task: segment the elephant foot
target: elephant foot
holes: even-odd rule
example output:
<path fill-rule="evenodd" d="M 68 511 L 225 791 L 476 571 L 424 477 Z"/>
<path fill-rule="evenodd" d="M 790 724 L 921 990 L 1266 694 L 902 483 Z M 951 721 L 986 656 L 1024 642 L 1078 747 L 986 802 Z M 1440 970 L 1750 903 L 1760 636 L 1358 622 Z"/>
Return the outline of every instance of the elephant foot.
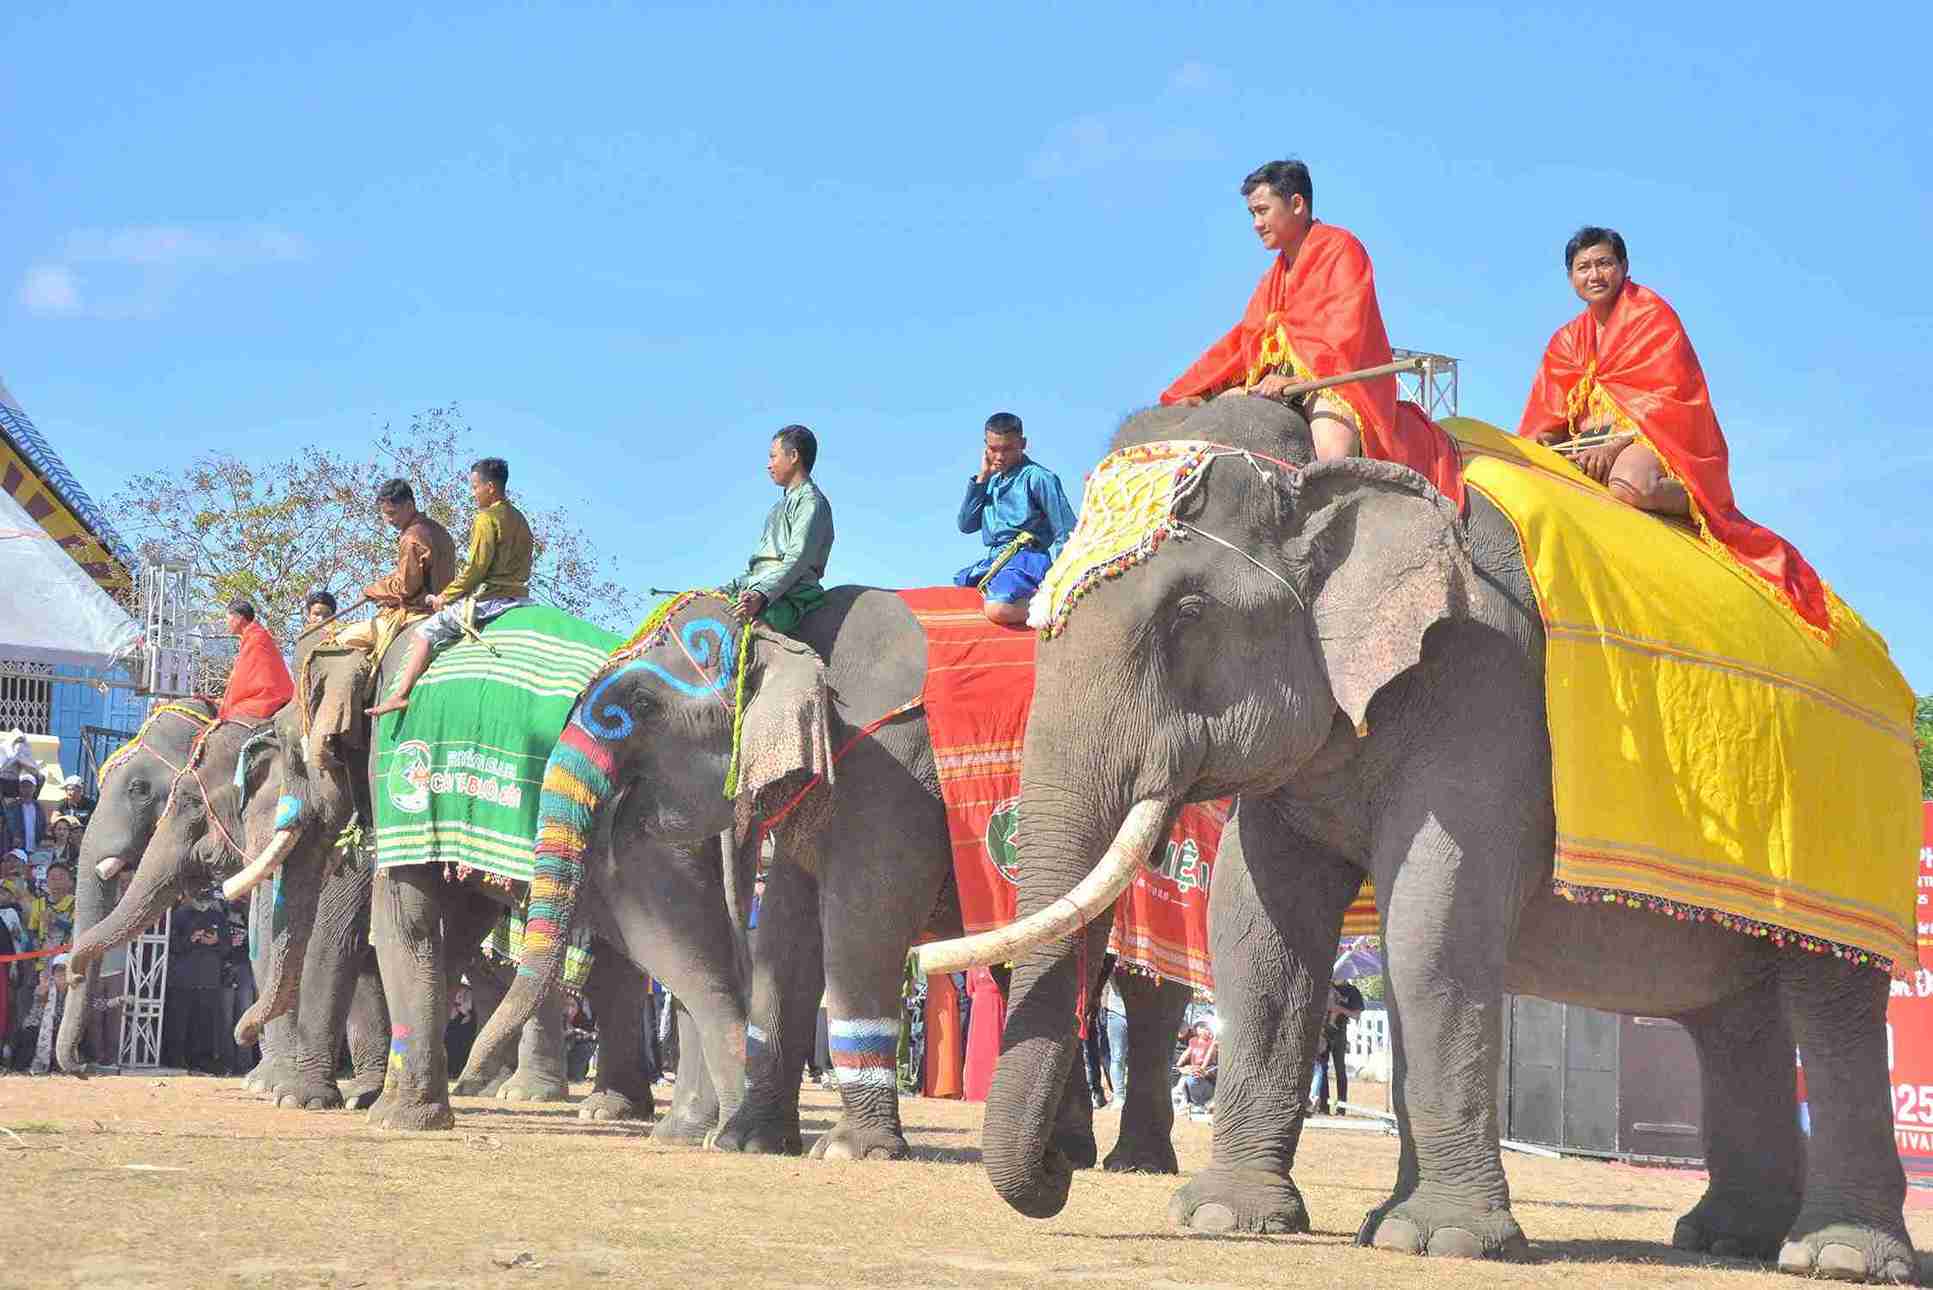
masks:
<path fill-rule="evenodd" d="M 521 1068 L 495 1091 L 496 1100 L 516 1102 L 541 1103 L 566 1101 L 568 1097 L 568 1086 L 562 1079 L 548 1075 L 530 1074 Z"/>
<path fill-rule="evenodd" d="M 452 1083 L 452 1096 L 494 1098 L 514 1075 L 514 1068 L 500 1066 L 487 1076 L 480 1077 L 465 1075 Z"/>
<path fill-rule="evenodd" d="M 1122 1135 L 1102 1163 L 1102 1168 L 1109 1172 L 1163 1174 L 1175 1174 L 1179 1172 L 1178 1160 L 1171 1140 L 1165 1137 L 1158 1139 L 1140 1134 L 1132 1134 L 1124 1128 Z"/>
<path fill-rule="evenodd" d="M 273 1096 L 284 1085 L 294 1082 L 295 1073 L 292 1063 L 282 1060 L 264 1058 L 244 1077 L 243 1087 L 246 1091 Z"/>
<path fill-rule="evenodd" d="M 345 1097 L 334 1080 L 305 1080 L 299 1077 L 280 1086 L 275 1093 L 275 1103 L 278 1108 L 316 1111 L 340 1109 L 345 1105 Z"/>
<path fill-rule="evenodd" d="M 379 1072 L 372 1076 L 354 1076 L 340 1087 L 345 1107 L 352 1110 L 362 1111 L 371 1108 L 379 1098 L 383 1088 L 383 1074 Z"/>
<path fill-rule="evenodd" d="M 651 1136 L 653 1142 L 669 1145 L 706 1146 L 718 1123 L 714 1117 L 708 1117 L 703 1120 L 681 1115 L 675 1110 L 654 1124 Z"/>
<path fill-rule="evenodd" d="M 1357 1244 L 1398 1252 L 1435 1257 L 1488 1258 L 1515 1261 L 1529 1258 L 1528 1242 L 1508 1208 L 1478 1210 L 1466 1201 L 1419 1191 L 1400 1201 L 1391 1201 L 1368 1214 L 1357 1235 Z"/>
<path fill-rule="evenodd" d="M 1214 1233 L 1240 1232 L 1274 1234 L 1306 1233 L 1311 1230 L 1305 1202 L 1291 1178 L 1265 1171 L 1211 1167 L 1178 1190 L 1169 1203 L 1169 1219 L 1177 1225 L 1198 1231 Z"/>
<path fill-rule="evenodd" d="M 910 1152 L 903 1135 L 894 1129 L 856 1125 L 848 1117 L 843 1119 L 814 1143 L 811 1153 L 813 1158 L 827 1160 L 892 1160 L 905 1158 Z"/>
<path fill-rule="evenodd" d="M 1070 1167 L 1077 1170 L 1094 1168 L 1099 1159 L 1098 1147 L 1093 1135 L 1091 1122 L 1082 1125 L 1078 1128 L 1063 1128 L 1055 1134 L 1051 1144 L 1063 1155 Z"/>
<path fill-rule="evenodd" d="M 372 1128 L 409 1132 L 447 1130 L 454 1128 L 454 1116 L 448 1102 L 427 1102 L 406 1101 L 394 1094 L 386 1092 L 369 1111 L 369 1123 Z"/>
<path fill-rule="evenodd" d="M 651 1094 L 647 1091 L 639 1098 L 634 1098 L 616 1090 L 607 1088 L 595 1090 L 577 1105 L 578 1119 L 589 1121 L 633 1121 L 650 1122 L 655 1119 L 655 1105 Z"/>
<path fill-rule="evenodd" d="M 718 1133 L 712 1144 L 718 1150 L 735 1153 L 797 1156 L 803 1153 L 803 1143 L 795 1114 L 788 1125 L 783 1117 L 776 1114 L 752 1114 L 742 1107 Z"/>
<path fill-rule="evenodd" d="M 1836 1221 L 1822 1216 L 1812 1221 L 1803 1211 L 1777 1255 L 1777 1268 L 1782 1272 L 1848 1281 L 1885 1284 L 1919 1284 L 1919 1265 L 1909 1237 L 1896 1220 L 1884 1225 L 1855 1221 Z"/>
<path fill-rule="evenodd" d="M 1781 1196 L 1720 1189 L 1713 1186 L 1697 1204 L 1677 1221 L 1672 1238 L 1673 1247 L 1682 1251 L 1708 1253 L 1715 1256 L 1769 1261 L 1775 1257 L 1798 1209 L 1798 1198 L 1789 1192 Z"/>

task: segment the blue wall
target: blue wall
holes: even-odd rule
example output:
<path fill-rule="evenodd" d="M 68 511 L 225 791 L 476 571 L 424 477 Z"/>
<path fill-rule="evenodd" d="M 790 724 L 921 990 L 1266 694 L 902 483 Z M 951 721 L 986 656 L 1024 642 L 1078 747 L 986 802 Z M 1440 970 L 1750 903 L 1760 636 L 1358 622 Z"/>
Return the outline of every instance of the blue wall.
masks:
<path fill-rule="evenodd" d="M 62 775 L 79 773 L 81 764 L 81 728 L 90 725 L 130 732 L 136 732 L 149 711 L 150 700 L 124 688 L 109 688 L 104 694 L 92 685 L 69 683 L 63 684 L 56 680 L 51 691 L 50 732 L 60 738 Z M 74 667 L 56 668 L 56 677 L 90 678 L 101 674 L 93 670 Z"/>

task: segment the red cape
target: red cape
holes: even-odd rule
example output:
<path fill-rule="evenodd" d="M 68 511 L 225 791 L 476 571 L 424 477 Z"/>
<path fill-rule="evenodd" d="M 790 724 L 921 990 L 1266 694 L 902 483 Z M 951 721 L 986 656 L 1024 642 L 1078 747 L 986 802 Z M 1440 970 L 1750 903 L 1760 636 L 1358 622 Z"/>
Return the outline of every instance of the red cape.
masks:
<path fill-rule="evenodd" d="M 1711 404 L 1705 377 L 1680 319 L 1662 296 L 1628 280 L 1603 329 L 1587 309 L 1553 335 L 1532 387 L 1518 433 L 1529 437 L 1558 424 L 1574 428 L 1589 411 L 1609 411 L 1648 443 L 1689 495 L 1695 521 L 1706 538 L 1724 548 L 1734 560 L 1771 584 L 1801 619 L 1824 635 L 1831 632 L 1830 596 L 1818 574 L 1792 545 L 1738 511 L 1729 481 L 1727 444 Z"/>
<path fill-rule="evenodd" d="M 1259 282 L 1240 321 L 1164 391 L 1159 400 L 1168 405 L 1189 397 L 1208 397 L 1239 385 L 1252 385 L 1276 369 L 1302 380 L 1323 378 L 1390 363 L 1392 352 L 1380 312 L 1370 260 L 1360 241 L 1339 226 L 1316 224 L 1312 226 L 1291 268 L 1279 254 Z M 1383 376 L 1331 388 L 1355 413 L 1365 455 L 1410 466 L 1461 507 L 1463 492 L 1459 458 L 1449 437 L 1413 404 L 1399 403 L 1395 376 Z"/>
<path fill-rule="evenodd" d="M 265 720 L 293 697 L 294 687 L 288 668 L 268 631 L 259 623 L 249 623 L 239 638 L 239 650 L 219 707 L 218 719 Z"/>

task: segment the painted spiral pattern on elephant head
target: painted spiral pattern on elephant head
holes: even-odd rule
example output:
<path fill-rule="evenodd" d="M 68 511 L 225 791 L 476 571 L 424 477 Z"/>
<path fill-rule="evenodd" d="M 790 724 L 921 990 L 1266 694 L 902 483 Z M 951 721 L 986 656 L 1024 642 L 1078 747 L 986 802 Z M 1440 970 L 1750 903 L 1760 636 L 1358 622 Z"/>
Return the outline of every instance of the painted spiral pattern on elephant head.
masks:
<path fill-rule="evenodd" d="M 737 661 L 737 639 L 729 625 L 713 616 L 688 620 L 677 632 L 683 659 L 696 668 L 698 675 L 696 682 L 679 677 L 654 658 L 635 656 L 597 681 L 580 705 L 575 723 L 599 739 L 623 739 L 633 731 L 635 723 L 632 713 L 615 700 L 606 701 L 607 692 L 622 678 L 638 671 L 656 677 L 674 692 L 691 699 L 723 693 L 733 678 Z M 669 627 L 646 641 L 642 648 L 647 651 L 671 637 Z"/>
<path fill-rule="evenodd" d="M 611 791 L 614 763 L 611 750 L 574 721 L 566 726 L 547 762 L 540 795 L 538 827 L 519 975 L 537 976 L 533 963 L 560 954 L 575 895 L 582 881 L 583 858 L 591 834 L 595 812 Z"/>

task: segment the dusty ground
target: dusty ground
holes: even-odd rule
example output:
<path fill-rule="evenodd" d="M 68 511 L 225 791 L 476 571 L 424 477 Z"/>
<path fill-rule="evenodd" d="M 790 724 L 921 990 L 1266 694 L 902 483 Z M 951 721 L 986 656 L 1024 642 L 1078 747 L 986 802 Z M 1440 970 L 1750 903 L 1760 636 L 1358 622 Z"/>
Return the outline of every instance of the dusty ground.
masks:
<path fill-rule="evenodd" d="M 1184 1286 L 1549 1285 L 1555 1276 L 1586 1275 L 1593 1290 L 1622 1286 L 1793 1286 L 1751 1264 L 1679 1255 L 1662 1242 L 1704 1186 L 1701 1174 L 1506 1156 L 1516 1207 L 1540 1262 L 1526 1266 L 1421 1261 L 1351 1248 L 1352 1233 L 1394 1174 L 1396 1140 L 1376 1133 L 1313 1130 L 1306 1134 L 1296 1175 L 1311 1203 L 1316 1233 L 1300 1237 L 1193 1236 L 1169 1229 L 1164 1214 L 1174 1179 L 1083 1173 L 1062 1216 L 1045 1223 L 1019 1218 L 996 1198 L 976 1162 L 980 1107 L 909 1099 L 904 1116 L 919 1159 L 898 1164 L 836 1165 L 655 1148 L 635 1128 L 579 1123 L 568 1106 L 529 1108 L 463 1099 L 453 1134 L 380 1136 L 353 1114 L 272 1110 L 229 1079 L 114 1077 L 89 1080 L 4 1078 L 0 1095 L 0 1193 L 10 1200 L 0 1285 L 287 1287 L 662 1285 L 1004 1286 L 1070 1282 L 1151 1290 Z M 1184 1120 L 1175 1131 L 1184 1171 L 1208 1160 L 1209 1126 Z M 833 1095 L 807 1090 L 807 1139 L 831 1124 Z M 1913 1210 L 1908 1219 L 1921 1249 L 1933 1247 L 1933 1211 Z M 1104 1152 L 1119 1122 L 1105 1110 L 1096 1116 Z M 1382 1100 L 1375 1086 L 1353 1089 L 1364 1103 Z"/>

